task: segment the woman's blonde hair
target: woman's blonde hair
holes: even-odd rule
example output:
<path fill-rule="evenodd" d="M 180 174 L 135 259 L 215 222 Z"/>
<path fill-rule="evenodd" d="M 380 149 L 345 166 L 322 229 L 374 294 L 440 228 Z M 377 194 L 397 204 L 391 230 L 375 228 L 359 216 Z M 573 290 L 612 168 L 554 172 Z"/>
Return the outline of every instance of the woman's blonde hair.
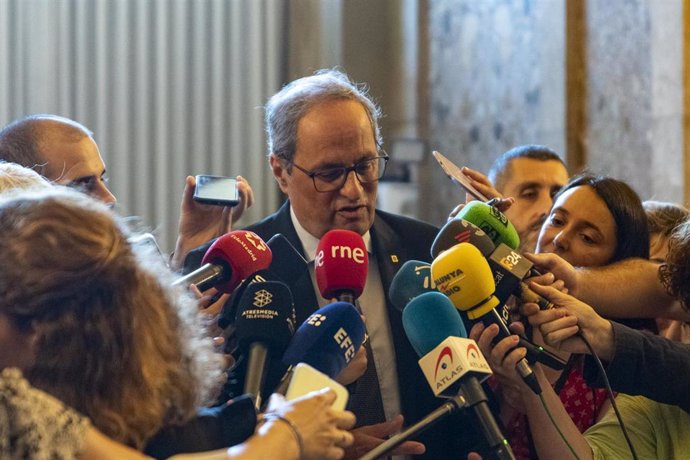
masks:
<path fill-rule="evenodd" d="M 161 264 L 135 253 L 127 240 L 126 231 L 105 206 L 77 192 L 53 188 L 0 198 L 0 310 L 35 332 L 35 365 L 25 372 L 32 384 L 50 393 L 89 417 L 96 427 L 112 438 L 141 449 L 148 438 L 165 425 L 181 423 L 193 415 L 197 406 L 210 396 L 211 384 L 218 381 L 220 366 L 209 339 L 202 337 L 194 300 L 168 288 L 171 275 L 163 270 Z"/>

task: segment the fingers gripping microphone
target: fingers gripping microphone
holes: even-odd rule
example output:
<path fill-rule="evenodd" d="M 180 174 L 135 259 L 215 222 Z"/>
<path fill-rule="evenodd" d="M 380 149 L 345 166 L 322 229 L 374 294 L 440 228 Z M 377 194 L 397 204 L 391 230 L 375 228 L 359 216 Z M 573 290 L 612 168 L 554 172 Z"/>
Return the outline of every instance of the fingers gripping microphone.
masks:
<path fill-rule="evenodd" d="M 248 286 L 239 302 L 237 316 L 235 320 L 236 332 L 241 351 L 248 356 L 244 392 L 255 396 L 255 405 L 258 409 L 261 405 L 261 393 L 266 371 L 272 357 L 281 355 L 287 346 L 295 330 L 295 315 L 292 296 L 287 286 L 280 282 L 268 281 L 255 283 Z"/>
<path fill-rule="evenodd" d="M 481 318 L 485 324 L 496 323 L 499 327 L 499 338 L 508 337 L 511 333 L 500 315 L 495 308 L 499 305 L 499 301 L 494 295 L 495 287 L 491 270 L 487 262 L 477 248 L 467 243 L 461 243 L 441 254 L 432 264 L 432 273 L 438 290 L 446 295 L 457 309 L 466 312 L 469 319 L 473 320 Z M 541 394 L 541 388 L 527 360 L 523 358 L 518 362 L 516 367 L 518 372 L 531 389 L 537 394 Z M 528 354 L 538 359 L 542 351 L 521 336 L 519 345 L 527 348 Z"/>
<path fill-rule="evenodd" d="M 301 362 L 309 365 L 332 378 L 336 377 L 350 362 L 354 358 L 364 339 L 365 333 L 365 327 L 360 315 L 351 303 L 344 302 L 335 302 L 321 308 L 312 314 L 296 331 L 282 358 L 284 365 L 293 366 Z"/>
<path fill-rule="evenodd" d="M 323 298 L 330 299 L 336 298 L 341 301 L 352 303 L 360 296 L 364 289 L 366 282 L 368 266 L 368 255 L 365 244 L 361 236 L 354 231 L 336 229 L 328 232 L 321 238 L 317 247 L 315 261 L 315 274 L 318 287 Z"/>
<path fill-rule="evenodd" d="M 245 278 L 255 271 L 269 267 L 272 259 L 271 251 L 263 240 L 253 232 L 238 230 L 226 234 L 220 237 L 209 247 L 202 260 L 202 267 L 175 281 L 172 286 L 188 286 L 193 283 L 202 292 L 214 286 L 221 292 L 231 293 L 239 284 Z"/>
<path fill-rule="evenodd" d="M 434 394 L 441 397 L 450 397 L 462 406 L 471 408 L 477 417 L 482 431 L 495 457 L 501 459 L 515 459 L 512 451 L 488 406 L 486 396 L 480 384 L 491 374 L 490 368 L 474 341 L 466 338 L 467 334 L 461 318 L 451 301 L 445 296 L 437 292 L 422 294 L 411 301 L 403 310 L 403 325 L 408 338 L 420 357 L 419 364 Z"/>
<path fill-rule="evenodd" d="M 402 312 L 407 304 L 414 298 L 423 293 L 428 292 L 437 292 L 431 274 L 431 267 L 429 263 L 416 260 L 408 260 L 398 271 L 392 280 L 389 290 L 389 298 L 396 309 Z"/>

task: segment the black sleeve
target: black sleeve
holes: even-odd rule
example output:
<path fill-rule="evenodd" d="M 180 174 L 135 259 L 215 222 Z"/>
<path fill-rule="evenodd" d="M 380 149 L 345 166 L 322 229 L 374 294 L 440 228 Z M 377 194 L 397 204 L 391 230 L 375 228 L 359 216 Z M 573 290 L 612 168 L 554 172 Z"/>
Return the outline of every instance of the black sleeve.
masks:
<path fill-rule="evenodd" d="M 198 452 L 226 448 L 243 442 L 254 433 L 258 421 L 252 400 L 247 396 L 241 396 L 221 406 L 200 409 L 196 417 L 183 425 L 166 427 L 151 438 L 144 449 L 145 454 L 159 459 L 167 458 L 176 454 Z"/>
<path fill-rule="evenodd" d="M 640 395 L 661 403 L 678 406 L 690 413 L 690 397 L 688 391 L 688 375 L 690 375 L 690 345 L 674 342 L 652 334 L 631 329 L 612 321 L 615 340 L 615 357 L 608 363 L 603 363 L 613 391 L 633 395 Z M 592 356 L 587 356 L 585 363 L 585 377 L 590 385 L 598 387 L 604 386 Z"/>

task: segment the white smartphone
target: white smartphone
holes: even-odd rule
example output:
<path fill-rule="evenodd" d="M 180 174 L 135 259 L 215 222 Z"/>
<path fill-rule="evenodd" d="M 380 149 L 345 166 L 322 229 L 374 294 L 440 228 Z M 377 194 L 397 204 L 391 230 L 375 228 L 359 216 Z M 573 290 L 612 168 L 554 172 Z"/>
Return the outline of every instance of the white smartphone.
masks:
<path fill-rule="evenodd" d="M 453 163 L 446 157 L 437 151 L 433 151 L 432 154 L 443 170 L 452 180 L 460 185 L 471 195 L 478 200 L 486 202 L 488 199 L 472 185 L 470 181 L 460 168 Z"/>
<path fill-rule="evenodd" d="M 337 396 L 335 401 L 332 406 L 334 409 L 341 410 L 345 409 L 349 397 L 349 393 L 345 387 L 321 372 L 306 364 L 302 363 L 298 363 L 293 369 L 293 374 L 285 396 L 288 401 L 296 399 L 309 393 L 315 391 L 328 387 L 335 391 Z"/>

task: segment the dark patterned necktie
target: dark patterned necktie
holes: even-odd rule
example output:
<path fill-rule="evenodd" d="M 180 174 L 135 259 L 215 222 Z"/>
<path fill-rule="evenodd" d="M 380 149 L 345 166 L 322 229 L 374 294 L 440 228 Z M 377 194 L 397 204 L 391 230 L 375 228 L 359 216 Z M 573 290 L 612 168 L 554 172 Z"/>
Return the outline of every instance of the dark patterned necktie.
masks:
<path fill-rule="evenodd" d="M 348 409 L 356 415 L 357 419 L 357 426 L 362 426 L 385 422 L 385 417 L 376 367 L 371 347 L 371 341 L 367 338 L 363 344 L 365 348 L 367 356 L 367 368 L 365 372 L 352 386 L 354 389 L 351 393 L 350 403 Z M 361 312 L 358 302 L 356 302 L 357 309 Z"/>

